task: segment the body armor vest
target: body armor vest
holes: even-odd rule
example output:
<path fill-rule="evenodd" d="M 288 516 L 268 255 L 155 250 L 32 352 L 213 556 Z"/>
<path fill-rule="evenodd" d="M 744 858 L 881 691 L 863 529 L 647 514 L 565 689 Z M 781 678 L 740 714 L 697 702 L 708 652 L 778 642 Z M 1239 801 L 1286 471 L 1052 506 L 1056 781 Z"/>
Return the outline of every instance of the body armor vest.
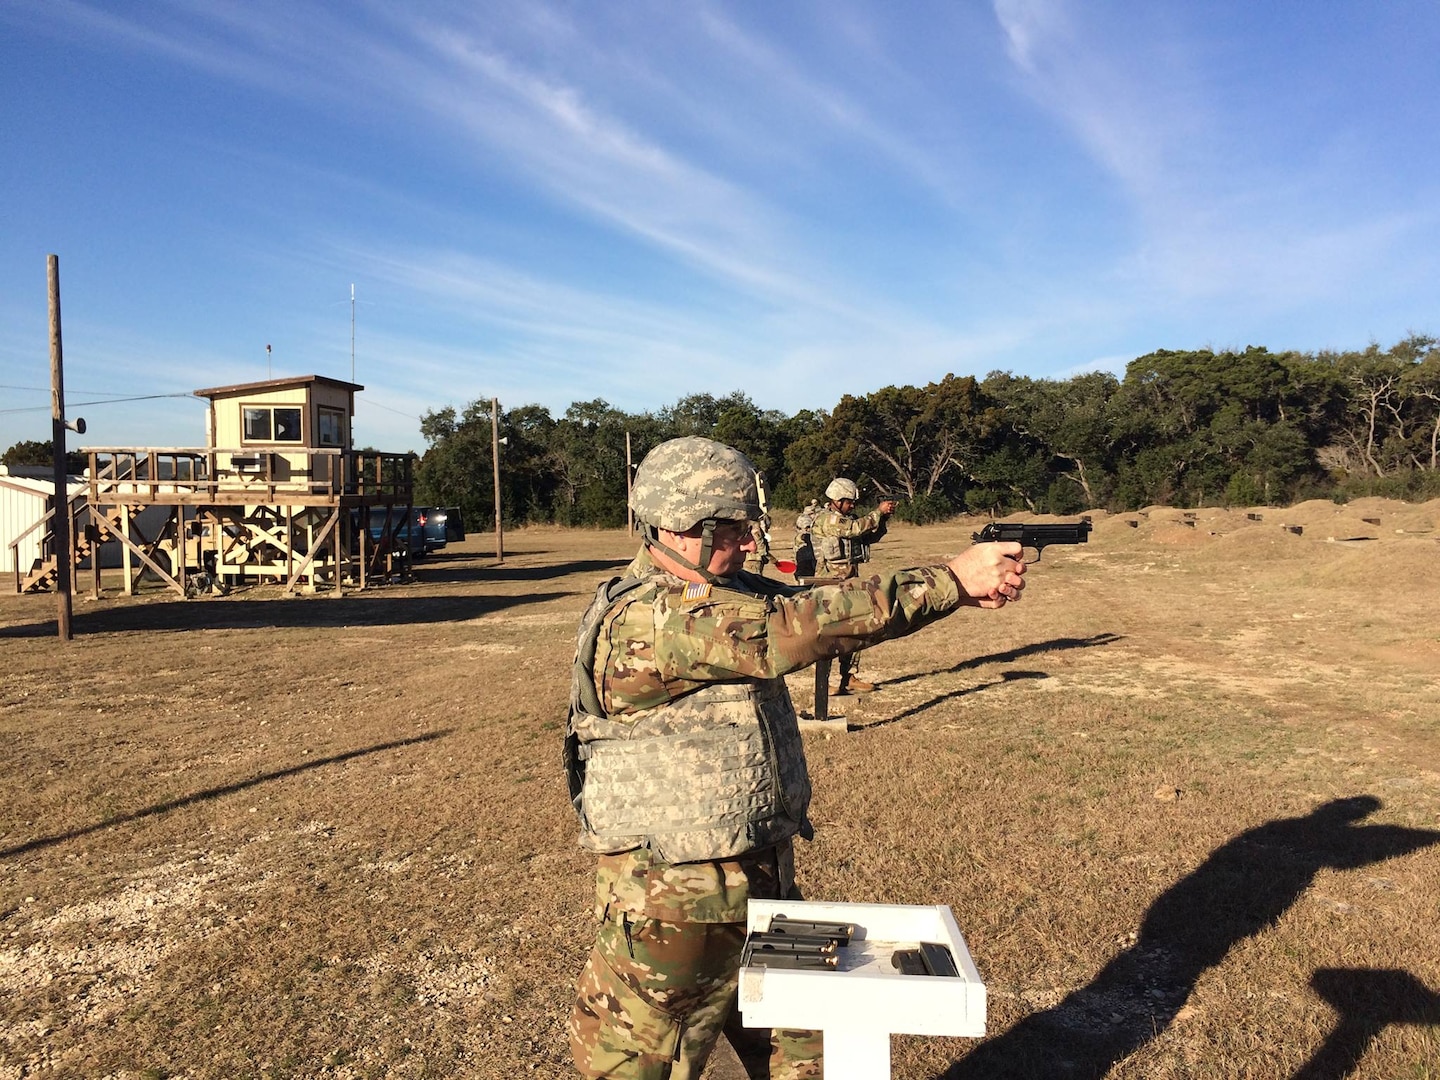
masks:
<path fill-rule="evenodd" d="M 631 578 L 603 583 L 581 621 L 574 668 L 566 758 L 571 797 L 581 823 L 580 846 L 597 853 L 616 853 L 647 846 L 666 862 L 679 863 L 730 858 L 810 831 L 806 813 L 811 792 L 798 722 L 783 679 L 710 683 L 673 701 L 616 719 L 606 716 L 596 692 L 593 667 L 599 633 L 607 611 L 649 582 Z M 643 591 L 632 600 L 647 602 Z"/>
<path fill-rule="evenodd" d="M 849 537 L 825 534 L 830 520 L 823 511 L 816 516 L 815 523 L 821 527 L 811 532 L 816 555 L 822 564 L 835 568 L 847 565 L 854 567 L 869 560 L 871 544 L 882 538 L 887 530 L 883 517 L 878 526 L 865 532 L 859 536 Z M 855 520 L 833 512 L 844 521 Z"/>
<path fill-rule="evenodd" d="M 814 539 L 816 554 L 820 562 L 831 565 L 848 564 L 858 564 L 869 560 L 869 544 L 855 538 L 823 535 Z"/>
<path fill-rule="evenodd" d="M 820 511 L 818 504 L 812 503 L 802 510 L 795 520 L 795 543 L 797 547 L 802 544 L 809 545 L 811 537 L 811 530 L 815 520 Z"/>

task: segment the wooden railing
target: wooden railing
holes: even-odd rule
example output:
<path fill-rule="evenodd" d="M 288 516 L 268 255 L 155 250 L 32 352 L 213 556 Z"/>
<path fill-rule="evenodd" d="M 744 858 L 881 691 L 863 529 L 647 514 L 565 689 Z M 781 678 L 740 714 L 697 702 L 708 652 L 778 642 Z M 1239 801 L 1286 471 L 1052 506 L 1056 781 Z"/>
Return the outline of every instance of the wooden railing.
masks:
<path fill-rule="evenodd" d="M 13 539 L 8 545 L 15 578 L 15 592 L 21 592 L 24 580 L 31 571 L 31 567 L 21 567 L 19 546 L 23 540 L 38 529 L 44 529 L 39 542 L 39 560 L 42 564 L 54 554 L 54 531 L 50 524 L 54 518 L 57 509 L 53 506 L 38 519 Z M 67 505 L 69 517 L 71 544 L 75 543 L 75 525 L 80 512 L 86 503 L 86 495 L 83 489 L 69 498 Z"/>
<path fill-rule="evenodd" d="M 414 455 L 321 448 L 278 449 L 248 448 L 89 448 L 91 502 L 116 502 L 130 495 L 146 501 L 160 501 L 165 497 L 218 498 L 222 495 L 253 495 L 256 502 L 266 502 L 287 494 L 327 498 L 354 496 L 362 500 L 408 504 L 413 491 Z"/>

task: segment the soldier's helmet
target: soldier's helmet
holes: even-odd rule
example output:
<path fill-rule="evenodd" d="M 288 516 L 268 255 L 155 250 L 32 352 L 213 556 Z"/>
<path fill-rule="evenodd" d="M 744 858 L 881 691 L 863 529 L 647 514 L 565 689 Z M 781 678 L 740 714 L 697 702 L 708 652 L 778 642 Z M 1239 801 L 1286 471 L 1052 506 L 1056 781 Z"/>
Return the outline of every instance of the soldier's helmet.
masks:
<path fill-rule="evenodd" d="M 763 512 L 756 468 L 744 454 L 719 442 L 695 435 L 666 441 L 652 449 L 639 465 L 631 488 L 630 507 L 640 522 L 675 533 L 685 533 L 706 519 L 759 520 Z"/>
<path fill-rule="evenodd" d="M 825 496 L 829 501 L 834 502 L 847 499 L 853 501 L 859 501 L 859 489 L 855 482 L 846 478 L 836 478 L 826 487 Z"/>

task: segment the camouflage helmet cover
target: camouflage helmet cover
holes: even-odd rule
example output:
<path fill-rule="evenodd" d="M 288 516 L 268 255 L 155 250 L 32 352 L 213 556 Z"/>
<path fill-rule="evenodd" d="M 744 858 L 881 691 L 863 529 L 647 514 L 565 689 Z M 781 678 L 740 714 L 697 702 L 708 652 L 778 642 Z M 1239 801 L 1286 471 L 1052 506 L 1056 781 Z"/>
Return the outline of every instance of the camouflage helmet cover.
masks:
<path fill-rule="evenodd" d="M 630 506 L 638 521 L 674 533 L 686 533 L 705 519 L 758 520 L 763 512 L 756 468 L 744 454 L 720 442 L 695 435 L 669 440 L 653 448 L 638 466 L 631 491 Z"/>
<path fill-rule="evenodd" d="M 844 500 L 858 501 L 860 493 L 858 487 L 854 481 L 846 478 L 836 478 L 825 488 L 825 495 L 827 499 L 833 502 Z"/>

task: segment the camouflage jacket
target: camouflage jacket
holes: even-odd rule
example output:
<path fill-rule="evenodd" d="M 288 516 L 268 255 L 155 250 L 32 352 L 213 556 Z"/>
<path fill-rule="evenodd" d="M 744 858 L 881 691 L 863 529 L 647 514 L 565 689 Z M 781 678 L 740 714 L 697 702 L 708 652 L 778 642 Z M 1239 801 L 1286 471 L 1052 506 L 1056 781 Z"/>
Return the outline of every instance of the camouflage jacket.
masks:
<path fill-rule="evenodd" d="M 826 511 L 817 500 L 812 500 L 797 516 L 795 521 L 793 545 L 795 549 L 811 546 L 811 532 L 816 518 Z"/>
<path fill-rule="evenodd" d="M 844 514 L 832 508 L 817 514 L 811 528 L 811 538 L 815 553 L 822 570 L 849 572 L 856 564 L 868 561 L 868 546 L 878 541 L 887 533 L 887 519 L 878 508 L 867 515 Z"/>
<path fill-rule="evenodd" d="M 657 589 L 638 589 L 604 616 L 593 665 L 595 688 L 609 722 L 621 722 L 718 682 L 773 680 L 820 660 L 911 633 L 957 609 L 961 598 L 958 583 L 946 567 L 934 566 L 854 579 L 839 585 L 800 590 L 741 573 L 742 588 L 693 584 L 659 570 L 643 549 L 624 573 L 653 581 Z M 777 850 L 748 853 L 734 859 L 668 865 L 645 848 L 601 857 L 597 882 L 597 913 L 610 909 L 669 921 L 740 922 L 751 895 L 782 895 L 769 889 L 778 859 L 782 879 L 789 860 L 788 840 Z"/>
<path fill-rule="evenodd" d="M 763 574 L 765 566 L 774 561 L 770 549 L 769 521 L 768 516 L 760 521 L 752 523 L 751 534 L 755 544 L 755 551 L 745 558 L 744 568 L 747 572 L 757 575 Z"/>

